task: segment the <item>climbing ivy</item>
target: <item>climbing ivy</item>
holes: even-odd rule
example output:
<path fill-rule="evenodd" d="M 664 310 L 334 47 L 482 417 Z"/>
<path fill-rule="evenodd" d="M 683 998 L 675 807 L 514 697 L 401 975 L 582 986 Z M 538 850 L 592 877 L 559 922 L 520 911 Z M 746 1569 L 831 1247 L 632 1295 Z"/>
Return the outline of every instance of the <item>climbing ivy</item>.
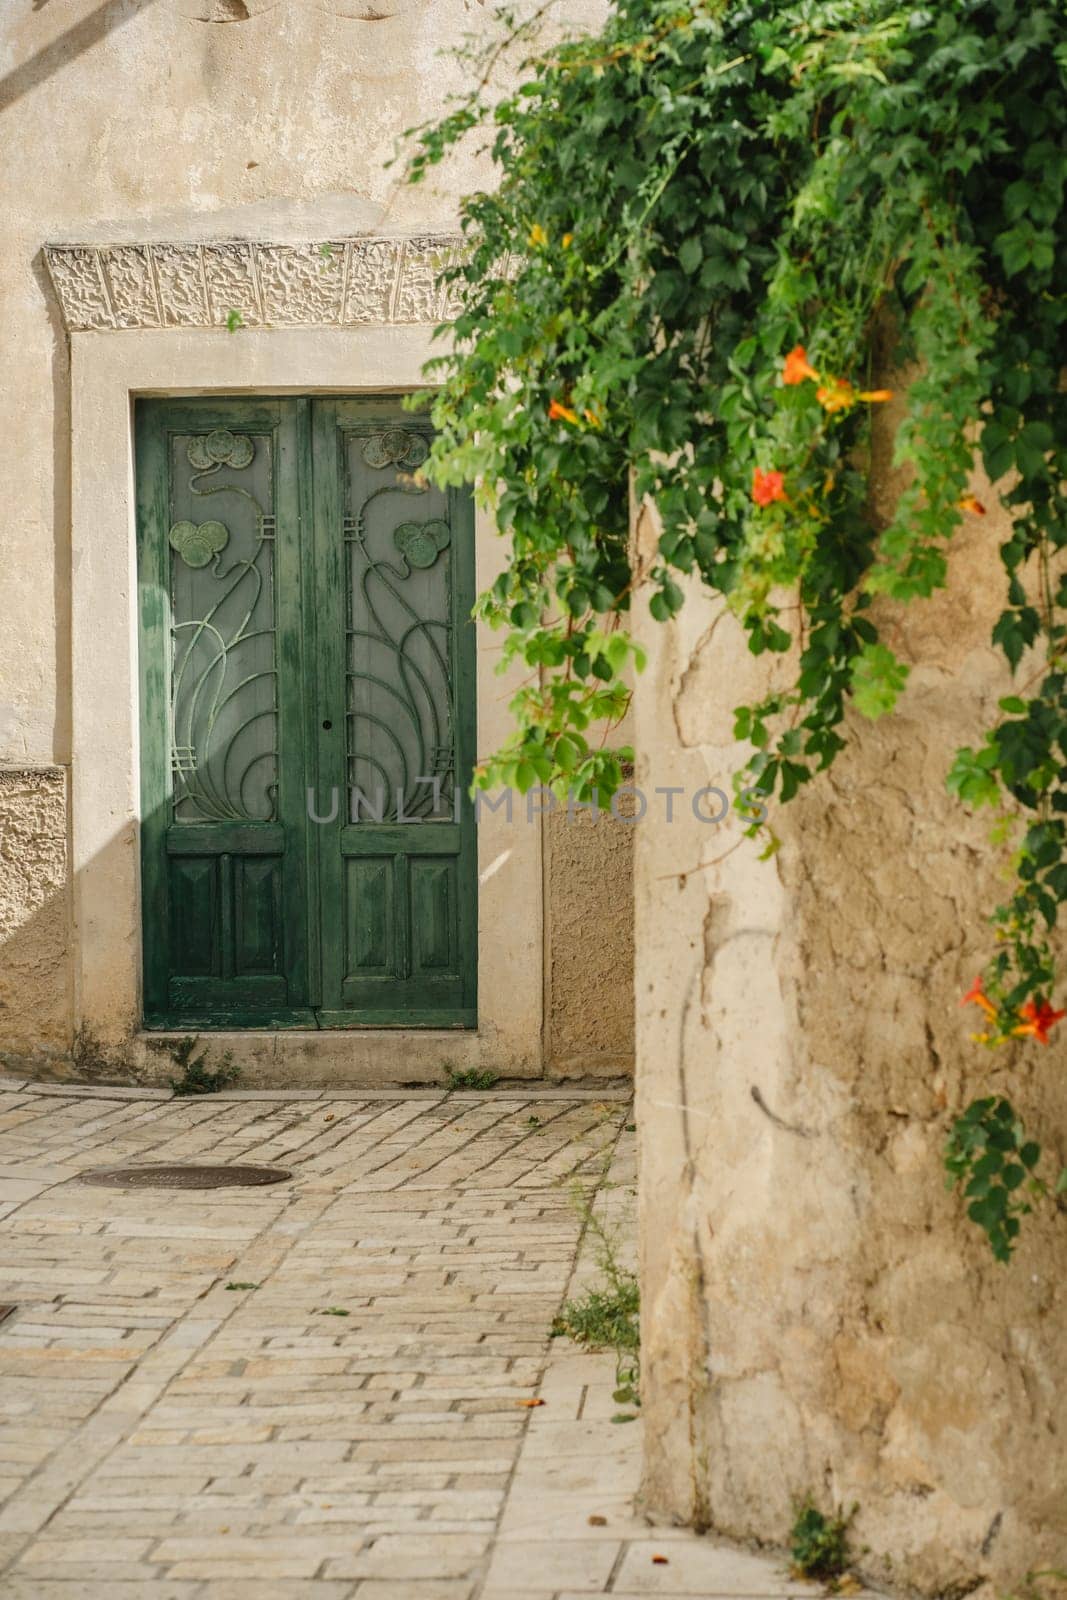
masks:
<path fill-rule="evenodd" d="M 960 750 L 947 781 L 966 806 L 992 808 L 1015 865 L 1015 889 L 994 914 L 995 950 L 970 995 L 986 1019 L 978 1037 L 991 1046 L 1024 1036 L 1044 1045 L 1055 1022 L 1053 932 L 1067 889 L 1067 580 L 1056 557 L 1067 542 L 1067 393 L 1060 379 L 1067 322 L 1067 14 L 1055 0 L 955 0 L 951 6 L 848 0 L 750 4 L 715 0 L 615 0 L 601 34 L 531 50 L 517 90 L 494 99 L 491 70 L 504 45 L 469 46 L 472 89 L 442 121 L 418 131 L 408 176 L 416 183 L 462 139 L 480 131 L 496 169 L 496 185 L 463 203 L 464 252 L 448 273 L 457 304 L 448 352 L 433 361 L 435 442 L 427 471 L 442 485 L 474 481 L 510 539 L 510 560 L 478 610 L 506 633 L 503 656 L 530 669 L 513 702 L 515 735 L 475 773 L 479 784 L 549 785 L 603 800 L 619 785 L 629 752 L 601 737 L 628 705 L 627 672 L 642 660 L 624 625 L 634 579 L 628 550 L 629 492 L 656 500 L 664 531 L 648 583 L 653 617 L 666 621 L 683 605 L 682 574 L 724 596 L 757 654 L 795 652 L 792 685 L 737 711 L 736 732 L 754 751 L 737 784 L 784 803 L 832 762 L 844 745 L 849 708 L 873 719 L 891 711 L 909 671 L 879 634 L 873 600 L 920 601 L 948 582 L 947 552 L 962 521 L 987 512 L 972 486 L 976 446 L 1014 529 L 1002 550 L 1007 602 L 992 635 L 1020 680 L 981 746 Z M 1000 1258 L 1011 1254 L 1019 1206 L 985 1186 L 1003 1123 L 1034 1171 L 1041 1153 L 1004 1098 L 977 1101 L 956 1124 L 945 1161 Z M 886 516 L 868 494 L 872 428 L 891 397 L 882 382 L 896 382 L 894 462 L 905 487 Z M 534 38 L 537 20 L 511 23 L 505 44 Z"/>

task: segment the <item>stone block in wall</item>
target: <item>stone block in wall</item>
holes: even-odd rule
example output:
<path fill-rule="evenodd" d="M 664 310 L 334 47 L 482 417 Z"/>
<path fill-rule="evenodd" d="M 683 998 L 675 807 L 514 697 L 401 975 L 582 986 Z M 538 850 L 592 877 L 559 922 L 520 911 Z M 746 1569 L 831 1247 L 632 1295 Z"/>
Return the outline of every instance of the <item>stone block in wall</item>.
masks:
<path fill-rule="evenodd" d="M 61 767 L 27 768 L 0 768 L 0 1054 L 26 1059 L 69 1050 L 71 1042 L 70 926 L 66 771 Z"/>
<path fill-rule="evenodd" d="M 636 821 L 627 820 L 625 797 L 620 795 L 619 820 L 606 811 L 595 819 L 590 812 L 561 807 L 547 816 L 544 825 L 545 879 L 545 954 L 546 968 L 545 1049 L 546 1072 L 552 1077 L 627 1076 L 633 1071 L 633 855 Z"/>

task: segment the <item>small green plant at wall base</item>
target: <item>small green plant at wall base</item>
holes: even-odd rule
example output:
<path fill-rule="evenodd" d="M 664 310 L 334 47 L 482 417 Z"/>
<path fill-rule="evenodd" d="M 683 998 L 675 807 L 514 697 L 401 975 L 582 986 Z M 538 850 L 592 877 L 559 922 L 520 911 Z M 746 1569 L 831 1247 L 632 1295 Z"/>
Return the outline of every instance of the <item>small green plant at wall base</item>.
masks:
<path fill-rule="evenodd" d="M 197 1039 L 188 1036 L 175 1044 L 171 1054 L 182 1075 L 169 1081 L 175 1097 L 189 1097 L 219 1093 L 240 1079 L 241 1069 L 233 1063 L 231 1051 L 224 1052 L 215 1068 L 209 1066 L 209 1057 L 206 1048 L 196 1055 Z"/>
<path fill-rule="evenodd" d="M 486 143 L 496 180 L 462 204 L 464 246 L 444 272 L 455 307 L 446 351 L 427 367 L 435 440 L 423 472 L 441 487 L 474 482 L 509 543 L 509 558 L 475 611 L 504 634 L 501 665 L 522 668 L 511 738 L 475 769 L 475 783 L 607 800 L 622 784 L 631 749 L 611 746 L 644 656 L 626 626 L 635 589 L 659 622 L 676 616 L 692 583 L 722 598 L 757 656 L 778 657 L 780 687 L 736 711 L 739 798 L 773 850 L 775 812 L 831 766 L 859 721 L 891 714 L 910 671 L 894 651 L 900 611 L 957 582 L 973 594 L 974 568 L 948 560 L 955 541 L 998 503 L 1012 524 L 1000 547 L 1004 605 L 990 639 L 1018 680 L 982 739 L 959 750 L 946 781 L 963 806 L 993 811 L 1011 886 L 991 917 L 990 957 L 967 999 L 983 1012 L 979 1043 L 1041 1049 L 1067 1013 L 1055 1004 L 1057 918 L 1067 893 L 1067 395 L 1061 378 L 1067 323 L 1067 16 L 1062 0 L 961 0 L 923 7 L 897 0 L 801 0 L 758 6 L 715 0 L 612 0 L 600 32 L 537 49 L 539 9 L 512 25 L 511 43 L 528 52 L 516 88 L 500 94 L 491 74 L 509 41 L 472 41 L 462 49 L 472 87 L 441 121 L 419 130 L 408 174 L 417 183 L 471 133 Z M 629 535 L 631 501 L 655 503 L 661 527 L 657 550 L 637 571 Z M 1015 1242 L 995 1201 L 968 1209 L 1003 1261 Z M 893 504 L 871 489 L 871 463 L 880 453 L 902 487 Z M 992 487 L 975 493 L 976 458 Z M 882 637 L 889 600 L 895 634 Z"/>
<path fill-rule="evenodd" d="M 586 1230 L 593 1236 L 597 1261 L 604 1278 L 603 1286 L 590 1287 L 576 1299 L 565 1302 L 552 1325 L 552 1337 L 566 1336 L 590 1350 L 610 1349 L 616 1356 L 614 1400 L 621 1405 L 639 1406 L 640 1293 L 638 1278 L 620 1265 L 614 1240 L 595 1213 L 594 1201 L 579 1184 L 571 1190 L 572 1203 Z M 635 1412 L 616 1414 L 611 1420 L 619 1423 L 634 1420 Z"/>
<path fill-rule="evenodd" d="M 106 1049 L 89 1028 L 82 1025 L 76 1031 L 73 1038 L 71 1055 L 73 1063 L 80 1073 L 91 1079 L 95 1076 L 105 1077 L 110 1067 Z"/>
<path fill-rule="evenodd" d="M 838 1514 L 828 1516 L 818 1510 L 809 1496 L 798 1507 L 791 1534 L 791 1553 L 793 1569 L 798 1576 L 830 1583 L 844 1576 L 849 1565 L 848 1528 L 859 1507 L 854 1505 L 846 1516 Z"/>
<path fill-rule="evenodd" d="M 604 1289 L 591 1288 L 576 1299 L 565 1303 L 552 1325 L 552 1337 L 566 1336 L 590 1350 L 611 1349 L 616 1355 L 616 1371 L 613 1398 L 619 1405 L 639 1406 L 639 1284 L 631 1274 L 623 1274 L 617 1284 Z M 617 1423 L 633 1421 L 637 1413 L 618 1412 L 610 1419 Z"/>
<path fill-rule="evenodd" d="M 495 1086 L 499 1079 L 499 1074 L 489 1070 L 480 1071 L 476 1069 L 458 1070 L 450 1065 L 445 1067 L 448 1090 L 488 1090 Z"/>
<path fill-rule="evenodd" d="M 590 1288 L 576 1299 L 565 1303 L 552 1325 L 553 1336 L 565 1335 L 590 1348 L 609 1348 L 635 1355 L 639 1347 L 639 1289 L 637 1281 L 631 1274 L 619 1273 L 618 1281 L 605 1288 Z"/>

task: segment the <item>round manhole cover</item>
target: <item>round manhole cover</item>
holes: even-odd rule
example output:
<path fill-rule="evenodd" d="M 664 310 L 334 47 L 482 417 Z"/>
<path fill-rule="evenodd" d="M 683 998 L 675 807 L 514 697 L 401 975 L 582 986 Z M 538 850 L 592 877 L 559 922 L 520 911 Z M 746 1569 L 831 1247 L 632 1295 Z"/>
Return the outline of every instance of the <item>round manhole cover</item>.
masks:
<path fill-rule="evenodd" d="M 98 1186 L 125 1188 L 193 1189 L 201 1190 L 235 1186 L 263 1186 L 281 1182 L 293 1177 L 287 1169 L 249 1165 L 191 1165 L 147 1165 L 98 1169 L 79 1175 L 78 1182 Z"/>

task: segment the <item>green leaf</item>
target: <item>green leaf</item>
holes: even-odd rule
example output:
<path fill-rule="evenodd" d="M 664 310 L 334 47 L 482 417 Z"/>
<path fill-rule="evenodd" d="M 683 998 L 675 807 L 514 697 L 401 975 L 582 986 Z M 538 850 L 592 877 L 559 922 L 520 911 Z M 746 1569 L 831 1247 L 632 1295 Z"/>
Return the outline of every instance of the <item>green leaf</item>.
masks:
<path fill-rule="evenodd" d="M 556 741 L 554 750 L 555 760 L 560 769 L 565 772 L 572 772 L 584 752 L 576 740 L 566 735 L 561 735 Z"/>
<path fill-rule="evenodd" d="M 685 272 L 691 275 L 697 271 L 703 258 L 703 250 L 699 237 L 691 236 L 681 243 L 678 254 L 679 263 Z"/>
<path fill-rule="evenodd" d="M 851 672 L 852 694 L 858 710 L 870 719 L 876 719 L 892 709 L 907 680 L 909 668 L 898 660 L 891 650 L 880 644 L 867 644 L 855 659 Z"/>

